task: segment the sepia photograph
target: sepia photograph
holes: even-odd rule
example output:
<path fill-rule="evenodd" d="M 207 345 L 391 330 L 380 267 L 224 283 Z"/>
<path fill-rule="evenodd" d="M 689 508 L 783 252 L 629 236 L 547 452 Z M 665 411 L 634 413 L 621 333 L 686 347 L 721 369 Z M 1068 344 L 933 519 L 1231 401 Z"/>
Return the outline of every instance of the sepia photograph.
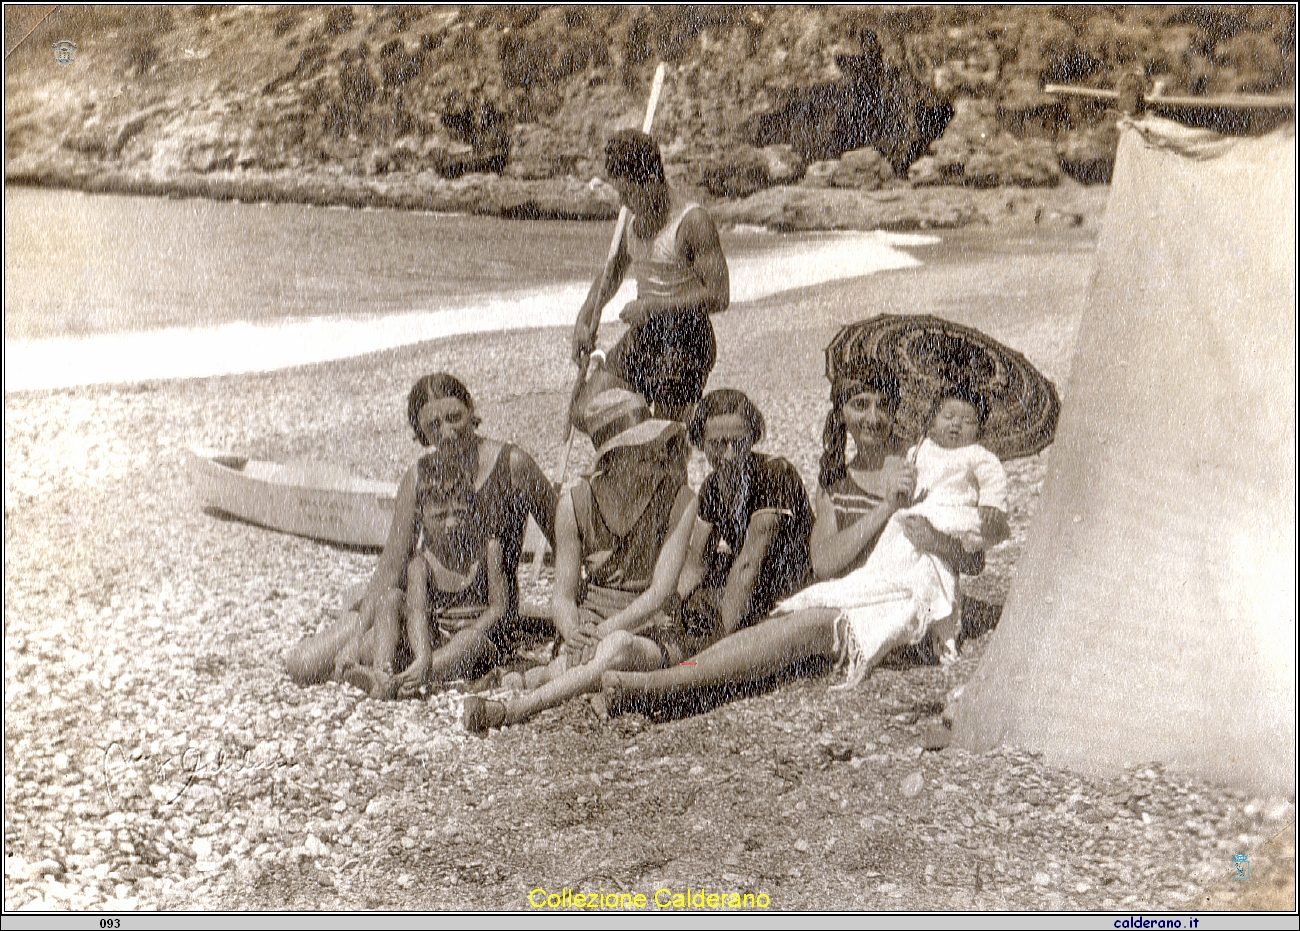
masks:
<path fill-rule="evenodd" d="M 4 5 L 4 914 L 14 927 L 40 927 L 76 912 L 306 912 L 367 925 L 403 912 L 658 915 L 731 922 L 780 913 L 872 914 L 948 927 L 983 921 L 1082 920 L 1129 928 L 1296 927 L 1296 5 L 189 5 Z"/>

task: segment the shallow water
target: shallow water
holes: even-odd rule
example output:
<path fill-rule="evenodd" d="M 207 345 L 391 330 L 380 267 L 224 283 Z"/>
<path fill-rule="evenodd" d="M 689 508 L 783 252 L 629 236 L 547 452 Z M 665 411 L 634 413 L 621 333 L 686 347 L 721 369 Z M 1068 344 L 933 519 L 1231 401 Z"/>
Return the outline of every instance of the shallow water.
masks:
<path fill-rule="evenodd" d="M 5 205 L 5 391 L 265 370 L 351 356 L 444 336 L 501 329 L 569 326 L 607 251 L 613 224 L 529 221 L 378 210 L 324 209 L 298 205 L 245 204 L 19 189 L 8 190 Z M 722 234 L 731 272 L 733 304 L 920 263 L 901 248 L 935 242 L 934 238 L 882 233 L 775 234 L 753 229 Z M 609 321 L 635 292 L 630 281 L 605 310 Z"/>

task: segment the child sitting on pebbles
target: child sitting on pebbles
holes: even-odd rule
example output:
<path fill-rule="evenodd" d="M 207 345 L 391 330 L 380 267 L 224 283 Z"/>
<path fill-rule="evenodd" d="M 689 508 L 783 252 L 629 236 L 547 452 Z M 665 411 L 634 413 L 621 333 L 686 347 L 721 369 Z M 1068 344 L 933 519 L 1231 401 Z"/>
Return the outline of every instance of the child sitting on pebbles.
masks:
<path fill-rule="evenodd" d="M 986 398 L 967 386 L 955 385 L 945 388 L 935 399 L 925 437 L 908 453 L 916 468 L 916 489 L 911 506 L 895 511 L 865 565 L 841 579 L 820 583 L 781 603 L 781 612 L 820 607 L 840 607 L 850 672 L 845 687 L 858 683 L 888 650 L 904 642 L 919 643 L 928 633 L 941 648 L 941 659 L 946 665 L 956 659 L 960 619 L 957 577 L 952 567 L 921 545 L 937 531 L 957 539 L 968 550 L 984 550 L 1009 537 L 1006 515 L 1007 477 L 998 457 L 977 443 L 990 412 Z"/>
<path fill-rule="evenodd" d="M 454 667 L 462 652 L 457 639 L 464 631 L 488 635 L 508 613 L 508 601 L 500 540 L 484 537 L 468 526 L 472 488 L 463 472 L 430 453 L 417 464 L 416 509 L 420 538 L 406 571 L 405 604 L 377 612 L 375 623 L 351 651 L 345 651 L 338 657 L 339 677 L 380 699 L 411 695 L 430 677 L 439 679 L 468 671 Z M 411 659 L 400 672 L 394 673 L 394 665 L 403 652 Z M 440 648 L 442 664 L 449 669 L 432 668 L 435 646 Z"/>
<path fill-rule="evenodd" d="M 407 414 L 416 439 L 428 450 L 407 472 L 399 486 L 389 538 L 358 608 L 289 650 L 284 658 L 289 675 L 303 685 L 341 677 L 379 698 L 412 695 L 424 683 L 479 675 L 501 659 L 518 606 L 517 568 L 527 521 L 531 515 L 549 541 L 554 537 L 555 492 L 530 455 L 514 445 L 478 436 L 474 401 L 461 381 L 447 373 L 433 373 L 418 380 L 408 395 Z"/>

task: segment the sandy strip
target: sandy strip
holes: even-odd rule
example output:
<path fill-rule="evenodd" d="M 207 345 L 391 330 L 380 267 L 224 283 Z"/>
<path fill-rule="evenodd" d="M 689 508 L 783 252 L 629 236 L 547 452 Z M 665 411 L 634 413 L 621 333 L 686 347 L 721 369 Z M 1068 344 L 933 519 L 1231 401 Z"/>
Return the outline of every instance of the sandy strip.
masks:
<path fill-rule="evenodd" d="M 438 338 L 482 332 L 569 326 L 589 287 L 589 282 L 571 282 L 447 308 L 376 317 L 324 317 L 297 319 L 271 325 L 241 322 L 212 327 L 178 328 L 87 337 L 5 341 L 5 392 L 264 371 L 356 356 Z M 783 245 L 776 236 L 771 253 L 745 256 L 732 263 L 732 300 L 735 305 L 761 300 L 776 294 L 919 264 L 904 248 L 932 245 L 940 240 L 928 236 L 875 232 L 823 235 Z M 615 321 L 620 307 L 635 296 L 635 286 L 629 280 L 605 309 L 604 321 Z"/>

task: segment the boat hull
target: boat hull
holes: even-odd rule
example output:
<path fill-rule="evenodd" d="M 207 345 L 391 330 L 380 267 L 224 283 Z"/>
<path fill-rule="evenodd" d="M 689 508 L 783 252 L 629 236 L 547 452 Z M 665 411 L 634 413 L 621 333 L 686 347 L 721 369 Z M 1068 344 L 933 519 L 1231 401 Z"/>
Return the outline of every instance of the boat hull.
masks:
<path fill-rule="evenodd" d="M 189 450 L 189 472 L 195 496 L 200 505 L 267 528 L 342 545 L 381 549 L 387 539 L 393 518 L 397 485 L 358 478 L 333 465 L 314 462 L 271 463 L 227 453 Z"/>

